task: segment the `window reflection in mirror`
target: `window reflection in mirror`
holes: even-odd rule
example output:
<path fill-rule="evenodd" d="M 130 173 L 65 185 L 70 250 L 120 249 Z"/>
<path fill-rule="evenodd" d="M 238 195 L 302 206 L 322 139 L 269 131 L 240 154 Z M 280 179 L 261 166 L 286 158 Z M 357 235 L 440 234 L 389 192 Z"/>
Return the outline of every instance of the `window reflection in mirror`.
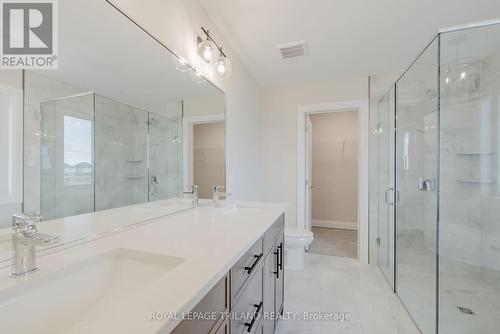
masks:
<path fill-rule="evenodd" d="M 64 115 L 64 186 L 71 186 L 90 185 L 92 182 L 92 122 L 84 119 Z"/>

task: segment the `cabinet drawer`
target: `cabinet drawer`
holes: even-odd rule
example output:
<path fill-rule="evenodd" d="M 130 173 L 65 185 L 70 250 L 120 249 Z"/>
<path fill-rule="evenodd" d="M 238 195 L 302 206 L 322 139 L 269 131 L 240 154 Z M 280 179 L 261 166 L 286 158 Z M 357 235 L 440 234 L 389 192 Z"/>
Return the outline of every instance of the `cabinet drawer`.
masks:
<path fill-rule="evenodd" d="M 278 270 L 279 274 L 276 278 L 276 289 L 275 308 L 275 312 L 280 315 L 283 309 L 284 299 L 284 277 L 285 273 L 284 268 L 284 236 L 282 233 L 276 243 L 276 248 L 279 255 Z M 278 320 L 276 320 L 277 325 Z"/>
<path fill-rule="evenodd" d="M 262 295 L 263 281 L 263 267 L 259 266 L 258 270 L 246 286 L 244 290 L 237 300 L 235 304 L 233 304 L 232 313 L 233 317 L 231 321 L 231 334 L 241 334 L 256 333 L 259 327 L 263 312 L 263 299 Z M 250 316 L 246 317 L 246 315 L 251 315 L 252 319 Z M 240 316 L 245 314 L 245 317 Z"/>
<path fill-rule="evenodd" d="M 242 257 L 231 269 L 231 299 L 233 302 L 240 292 L 241 289 L 247 280 L 255 271 L 259 269 L 260 262 L 263 258 L 262 245 L 262 238 L 259 239 Z"/>
<path fill-rule="evenodd" d="M 267 254 L 271 249 L 276 240 L 281 233 L 283 233 L 284 229 L 284 215 L 281 215 L 265 233 L 263 237 L 263 245 L 264 251 L 263 249 L 264 254 Z"/>
<path fill-rule="evenodd" d="M 266 256 L 263 268 L 263 286 L 264 314 L 271 316 L 275 314 L 275 305 L 276 285 L 276 281 L 279 269 L 278 265 L 279 257 L 278 259 L 279 254 L 274 251 L 278 248 L 275 246 L 273 246 L 273 251 Z M 263 319 L 263 332 L 267 334 L 273 334 L 275 330 L 275 321 L 271 318 Z"/>
<path fill-rule="evenodd" d="M 193 309 L 192 312 L 203 313 L 215 312 L 220 316 L 216 319 L 202 319 L 184 320 L 171 332 L 177 334 L 209 334 L 222 320 L 222 316 L 223 312 L 227 312 L 229 309 L 229 274 L 226 274 Z"/>

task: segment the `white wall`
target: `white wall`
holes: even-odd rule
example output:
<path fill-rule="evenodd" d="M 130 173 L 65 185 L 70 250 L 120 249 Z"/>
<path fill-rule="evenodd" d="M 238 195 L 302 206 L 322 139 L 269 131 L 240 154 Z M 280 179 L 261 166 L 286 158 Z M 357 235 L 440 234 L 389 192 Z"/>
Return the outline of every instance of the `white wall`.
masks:
<path fill-rule="evenodd" d="M 20 198 L 12 203 L 0 203 L 0 228 L 11 226 L 12 214 L 19 213 L 22 211 L 22 199 Z M 22 78 L 20 70 L 0 70 L 0 84 L 16 89 L 22 89 Z M 4 121 L 0 126 L 0 132 L 5 133 L 14 130 L 14 135 L 16 132 L 20 135 L 13 139 L 22 141 L 22 129 L 8 129 L 9 123 Z M 13 182 L 13 186 L 19 189 L 11 189 L 12 192 L 22 194 L 22 182 L 17 182 L 11 179 L 10 182 Z M 20 154 L 18 161 L 14 162 L 17 170 L 14 172 L 22 173 L 22 158 Z M 10 163 L 8 159 L 0 157 L 2 163 Z M 11 145 L 2 141 L 0 145 Z M 0 110 L 1 113 L 9 112 L 6 110 Z M 1 184 L 0 187 L 2 189 L 5 184 Z M 20 115 L 20 116 L 22 120 L 22 115 Z"/>
<path fill-rule="evenodd" d="M 191 116 L 210 115 L 215 115 L 224 114 L 226 109 L 225 102 L 224 98 L 217 94 L 218 95 L 214 95 L 199 97 L 191 97 L 183 100 L 183 117 Z"/>
<path fill-rule="evenodd" d="M 297 184 L 297 115 L 298 107 L 305 105 L 364 99 L 368 99 L 368 83 L 367 78 L 356 78 L 342 81 L 290 86 L 266 90 L 263 94 L 263 152 L 265 195 L 265 200 L 286 202 L 290 204 L 286 222 L 288 226 L 296 226 L 297 222 L 296 216 Z"/>
<path fill-rule="evenodd" d="M 172 50 L 193 64 L 199 66 L 202 72 L 226 93 L 226 127 L 227 145 L 226 149 L 227 187 L 235 199 L 263 200 L 262 184 L 262 119 L 261 88 L 251 76 L 228 44 L 224 40 L 223 36 L 217 29 L 204 11 L 195 0 L 114 0 L 115 4 Z M 196 54 L 196 36 L 200 34 L 202 26 L 209 29 L 214 38 L 223 45 L 224 51 L 231 60 L 233 71 L 231 77 L 223 82 L 216 79 L 210 69 L 202 68 Z"/>

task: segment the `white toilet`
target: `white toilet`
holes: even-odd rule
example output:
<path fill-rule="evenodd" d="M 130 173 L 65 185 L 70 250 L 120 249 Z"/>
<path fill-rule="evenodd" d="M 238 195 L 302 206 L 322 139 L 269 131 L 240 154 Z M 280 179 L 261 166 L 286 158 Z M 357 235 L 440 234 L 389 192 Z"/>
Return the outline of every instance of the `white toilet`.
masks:
<path fill-rule="evenodd" d="M 289 270 L 298 271 L 302 270 L 304 267 L 304 253 L 306 248 L 310 245 L 313 240 L 313 233 L 307 230 L 298 228 L 285 228 L 285 269 Z"/>

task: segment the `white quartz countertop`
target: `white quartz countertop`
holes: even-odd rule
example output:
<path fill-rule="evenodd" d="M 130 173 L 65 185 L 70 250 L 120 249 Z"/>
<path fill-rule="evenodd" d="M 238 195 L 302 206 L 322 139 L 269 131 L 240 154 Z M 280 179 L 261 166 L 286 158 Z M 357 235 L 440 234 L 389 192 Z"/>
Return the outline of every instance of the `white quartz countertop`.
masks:
<path fill-rule="evenodd" d="M 0 269 L 0 323 L 5 324 L 23 320 L 27 314 L 18 314 L 18 319 L 2 319 L 8 313 L 1 310 L 11 303 L 22 303 L 23 299 L 13 294 L 10 299 L 5 297 L 10 290 L 23 291 L 23 284 L 32 284 L 53 276 L 67 267 L 117 249 L 124 249 L 179 258 L 183 261 L 170 271 L 161 275 L 141 290 L 141 294 L 130 293 L 119 306 L 103 314 L 82 314 L 81 321 L 72 321 L 70 327 L 64 329 L 64 333 L 168 333 L 176 326 L 177 320 L 150 320 L 151 312 L 178 313 L 189 312 L 237 261 L 286 209 L 286 205 L 281 203 L 234 202 L 226 207 L 214 208 L 207 202 L 203 202 L 199 207 L 147 222 L 108 236 L 49 254 L 38 258 L 38 271 L 26 277 L 14 279 L 9 277 L 10 268 Z M 121 210 L 119 214 L 108 218 L 118 220 L 127 215 L 127 210 Z M 54 291 L 55 299 L 42 302 L 49 308 L 50 303 L 58 303 L 57 296 L 58 291 Z M 74 289 L 84 289 L 87 287 L 74 285 Z M 57 315 L 50 315 L 54 319 L 58 319 Z M 41 328 L 40 333 L 45 333 Z"/>
<path fill-rule="evenodd" d="M 181 199 L 173 198 L 122 207 L 99 211 L 40 222 L 38 225 L 39 232 L 59 236 L 59 241 L 57 246 L 66 243 L 75 241 L 109 232 L 138 223 L 164 216 L 192 208 L 191 199 Z M 7 228 L 0 229 L 0 262 L 10 262 L 12 255 L 11 235 L 12 231 L 10 226 Z M 39 248 L 39 252 L 43 253 L 51 247 L 43 249 Z M 1 263 L 0 268 L 5 265 L 9 265 L 9 263 Z"/>

